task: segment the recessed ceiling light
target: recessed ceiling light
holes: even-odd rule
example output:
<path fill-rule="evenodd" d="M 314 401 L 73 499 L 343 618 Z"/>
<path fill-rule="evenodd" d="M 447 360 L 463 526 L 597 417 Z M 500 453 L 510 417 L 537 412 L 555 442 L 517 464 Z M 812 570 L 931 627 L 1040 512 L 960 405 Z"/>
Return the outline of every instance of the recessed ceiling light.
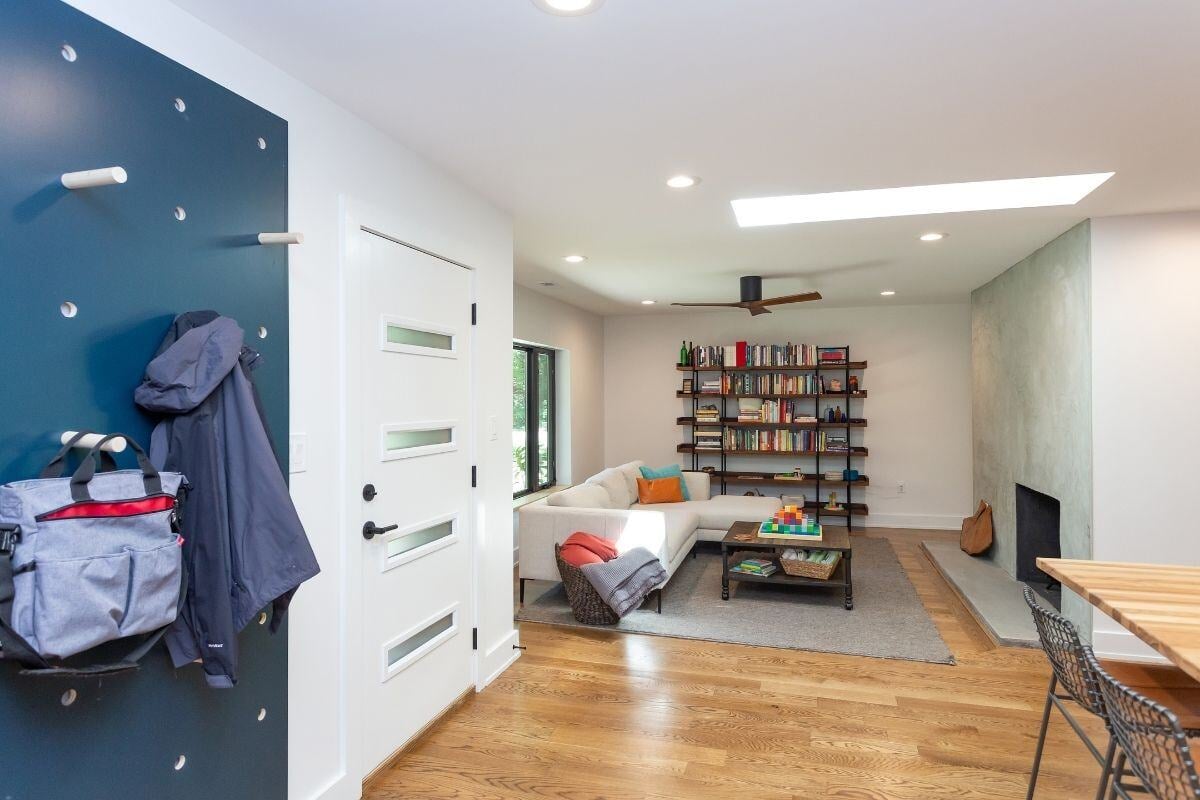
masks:
<path fill-rule="evenodd" d="M 881 296 L 893 296 L 897 293 L 892 290 L 886 290 L 880 292 Z"/>
<path fill-rule="evenodd" d="M 562 16 L 573 16 L 591 13 L 596 10 L 603 4 L 604 0 L 533 0 L 534 5 L 540 9 L 549 13 Z"/>
<path fill-rule="evenodd" d="M 1114 172 L 986 181 L 732 200 L 739 227 L 746 227 L 843 220 L 1020 208 L 1073 205 L 1110 178 Z"/>
<path fill-rule="evenodd" d="M 684 189 L 693 187 L 701 181 L 698 177 L 680 174 L 672 177 L 667 180 L 668 187 L 675 189 Z"/>
<path fill-rule="evenodd" d="M 575 264 L 580 263 L 586 260 L 586 257 L 579 255 L 567 255 L 563 260 L 569 263 Z"/>
<path fill-rule="evenodd" d="M 545 287 L 552 287 L 556 286 L 556 282 L 544 281 L 539 283 L 539 285 Z"/>
<path fill-rule="evenodd" d="M 642 300 L 641 303 L 643 305 L 652 305 L 656 304 L 656 300 L 651 300 L 647 299 L 649 300 Z"/>
<path fill-rule="evenodd" d="M 930 242 L 939 241 L 946 238 L 947 234 L 936 232 L 922 234 L 919 238 L 920 240 L 926 242 Z"/>

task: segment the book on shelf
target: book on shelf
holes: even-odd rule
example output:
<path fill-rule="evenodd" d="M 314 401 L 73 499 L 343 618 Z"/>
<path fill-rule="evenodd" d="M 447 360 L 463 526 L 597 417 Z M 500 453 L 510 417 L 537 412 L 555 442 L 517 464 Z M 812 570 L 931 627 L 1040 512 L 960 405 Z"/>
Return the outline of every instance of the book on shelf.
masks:
<path fill-rule="evenodd" d="M 784 344 L 753 344 L 743 341 L 737 341 L 731 344 L 695 346 L 688 352 L 689 360 L 686 365 L 699 369 L 714 368 L 734 369 L 744 367 L 806 367 L 847 362 L 848 347 L 821 347 L 814 345 L 788 343 Z"/>

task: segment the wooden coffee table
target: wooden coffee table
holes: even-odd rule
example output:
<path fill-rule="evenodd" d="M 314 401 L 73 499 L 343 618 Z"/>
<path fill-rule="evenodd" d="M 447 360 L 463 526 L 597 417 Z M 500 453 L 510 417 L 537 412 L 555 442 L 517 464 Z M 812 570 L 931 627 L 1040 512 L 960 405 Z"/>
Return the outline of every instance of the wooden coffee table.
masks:
<path fill-rule="evenodd" d="M 852 567 L 852 550 L 851 539 L 846 528 L 824 528 L 822 541 L 810 543 L 795 543 L 758 537 L 759 522 L 735 522 L 721 542 L 722 562 L 722 600 L 729 600 L 729 584 L 730 580 L 769 583 L 783 586 L 806 587 L 844 588 L 844 605 L 847 610 L 853 610 Z M 779 553 L 790 547 L 841 551 L 842 557 L 830 578 L 825 580 L 787 575 L 781 568 L 769 577 L 730 571 L 729 554 L 734 551 L 762 551 L 764 557 L 773 557 L 777 562 Z"/>

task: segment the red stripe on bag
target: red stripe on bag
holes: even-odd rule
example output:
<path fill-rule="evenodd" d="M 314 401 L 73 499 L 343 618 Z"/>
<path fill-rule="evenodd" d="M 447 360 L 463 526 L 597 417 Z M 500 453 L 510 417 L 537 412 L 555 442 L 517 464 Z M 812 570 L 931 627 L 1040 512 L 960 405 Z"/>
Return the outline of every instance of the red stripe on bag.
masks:
<path fill-rule="evenodd" d="M 76 518 L 123 517 L 145 514 L 168 510 L 174 507 L 175 499 L 167 494 L 134 500 L 110 501 L 87 501 L 74 504 L 39 516 L 38 521 L 47 521 Z"/>

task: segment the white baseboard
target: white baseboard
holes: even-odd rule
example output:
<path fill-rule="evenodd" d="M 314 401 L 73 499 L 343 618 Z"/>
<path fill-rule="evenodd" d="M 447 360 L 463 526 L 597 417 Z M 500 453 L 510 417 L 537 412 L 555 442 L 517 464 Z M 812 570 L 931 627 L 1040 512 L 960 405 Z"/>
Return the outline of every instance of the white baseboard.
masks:
<path fill-rule="evenodd" d="M 961 530 L 963 516 L 926 514 L 870 514 L 865 519 L 865 527 L 909 528 L 918 529 L 949 530 Z"/>
<path fill-rule="evenodd" d="M 1092 635 L 1092 646 L 1097 656 L 1116 660 L 1152 663 L 1170 663 L 1166 659 L 1147 645 L 1137 636 L 1125 629 L 1113 630 L 1104 629 L 1096 625 Z"/>
<path fill-rule="evenodd" d="M 519 643 L 519 631 L 514 629 L 498 643 L 486 651 L 482 659 L 480 674 L 487 676 L 476 688 L 481 691 L 496 679 L 519 658 L 521 652 L 513 646 Z"/>

